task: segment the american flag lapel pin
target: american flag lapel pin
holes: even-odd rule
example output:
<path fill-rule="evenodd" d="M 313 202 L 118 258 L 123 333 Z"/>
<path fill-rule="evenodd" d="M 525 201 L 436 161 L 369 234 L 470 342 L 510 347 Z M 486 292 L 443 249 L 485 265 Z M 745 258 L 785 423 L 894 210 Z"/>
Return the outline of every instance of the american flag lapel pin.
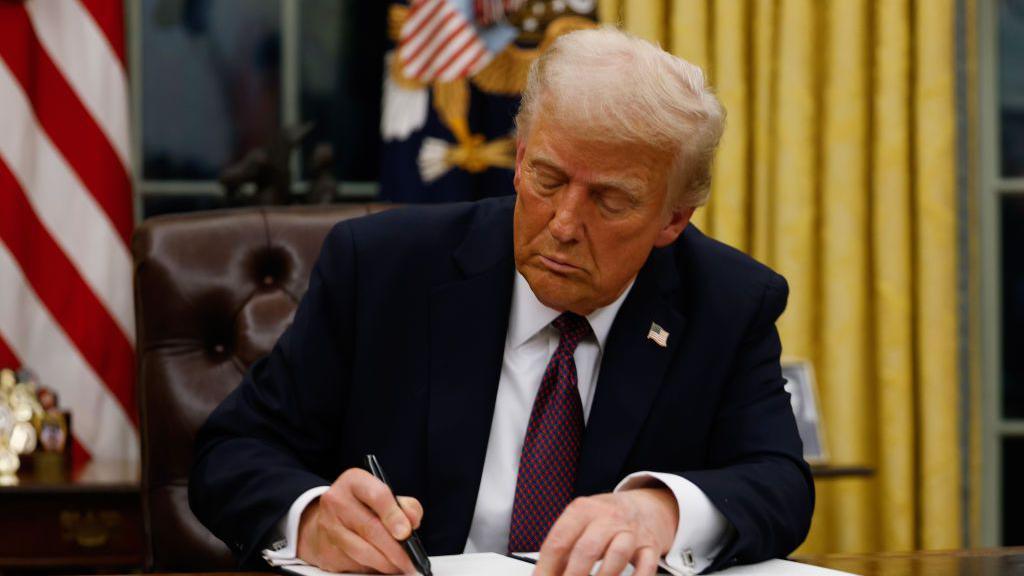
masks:
<path fill-rule="evenodd" d="M 648 333 L 647 338 L 653 341 L 658 345 L 663 348 L 667 347 L 667 341 L 670 333 L 656 323 L 652 322 L 651 326 Z"/>

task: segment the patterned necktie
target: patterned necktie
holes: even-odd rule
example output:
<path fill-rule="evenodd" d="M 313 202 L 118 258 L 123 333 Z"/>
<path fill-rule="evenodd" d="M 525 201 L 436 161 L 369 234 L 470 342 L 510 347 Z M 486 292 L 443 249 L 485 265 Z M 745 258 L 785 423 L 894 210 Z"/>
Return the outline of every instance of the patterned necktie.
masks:
<path fill-rule="evenodd" d="M 579 393 L 576 367 L 573 355 L 576 347 L 583 337 L 592 332 L 586 318 L 566 311 L 551 323 L 561 334 L 558 346 L 547 366 L 533 406 L 522 450 L 510 526 L 509 552 L 536 552 L 555 521 L 572 499 L 584 427 L 582 401 Z"/>

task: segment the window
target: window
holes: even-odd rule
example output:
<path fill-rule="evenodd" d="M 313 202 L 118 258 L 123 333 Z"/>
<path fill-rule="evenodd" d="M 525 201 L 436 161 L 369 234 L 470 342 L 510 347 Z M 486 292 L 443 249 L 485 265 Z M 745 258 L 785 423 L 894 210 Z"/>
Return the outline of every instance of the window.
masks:
<path fill-rule="evenodd" d="M 983 422 L 984 470 L 982 545 L 1024 545 L 1024 520 L 1018 512 L 1021 501 L 1018 487 L 1024 485 L 1024 0 L 984 0 L 979 3 L 980 77 L 981 153 L 980 157 L 981 251 L 983 385 L 985 401 Z"/>
<path fill-rule="evenodd" d="M 333 150 L 332 173 L 339 181 L 342 195 L 365 199 L 376 195 L 380 146 L 378 129 L 383 58 L 386 43 L 387 3 L 344 0 L 144 0 L 125 3 L 129 18 L 136 141 L 138 203 L 143 217 L 164 213 L 215 208 L 225 205 L 219 178 L 224 169 L 277 138 L 280 127 L 310 123 L 310 132 L 291 157 L 290 166 L 295 187 L 301 191 L 310 175 L 314 152 L 328 143 Z"/>

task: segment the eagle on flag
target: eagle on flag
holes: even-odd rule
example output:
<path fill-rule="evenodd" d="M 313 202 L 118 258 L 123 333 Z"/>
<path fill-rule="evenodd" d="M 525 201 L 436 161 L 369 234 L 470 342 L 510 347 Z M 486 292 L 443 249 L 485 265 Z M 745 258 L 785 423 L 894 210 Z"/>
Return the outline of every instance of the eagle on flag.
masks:
<path fill-rule="evenodd" d="M 596 0 L 415 0 L 392 4 L 389 15 L 389 36 L 396 46 L 386 54 L 381 123 L 382 145 L 381 196 L 394 202 L 437 202 L 470 200 L 513 193 L 512 180 L 515 152 L 513 121 L 532 61 L 558 36 L 576 29 L 596 27 Z"/>

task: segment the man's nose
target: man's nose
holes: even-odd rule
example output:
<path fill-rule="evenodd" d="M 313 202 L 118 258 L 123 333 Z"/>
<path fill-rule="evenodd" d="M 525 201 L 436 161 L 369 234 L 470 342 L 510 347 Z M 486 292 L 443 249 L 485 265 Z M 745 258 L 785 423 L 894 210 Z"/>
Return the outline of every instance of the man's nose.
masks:
<path fill-rule="evenodd" d="M 583 206 L 587 193 L 584 186 L 570 184 L 559 197 L 556 206 L 554 215 L 549 223 L 549 231 L 556 240 L 563 243 L 570 243 L 578 240 L 581 234 L 582 223 L 581 218 Z"/>

